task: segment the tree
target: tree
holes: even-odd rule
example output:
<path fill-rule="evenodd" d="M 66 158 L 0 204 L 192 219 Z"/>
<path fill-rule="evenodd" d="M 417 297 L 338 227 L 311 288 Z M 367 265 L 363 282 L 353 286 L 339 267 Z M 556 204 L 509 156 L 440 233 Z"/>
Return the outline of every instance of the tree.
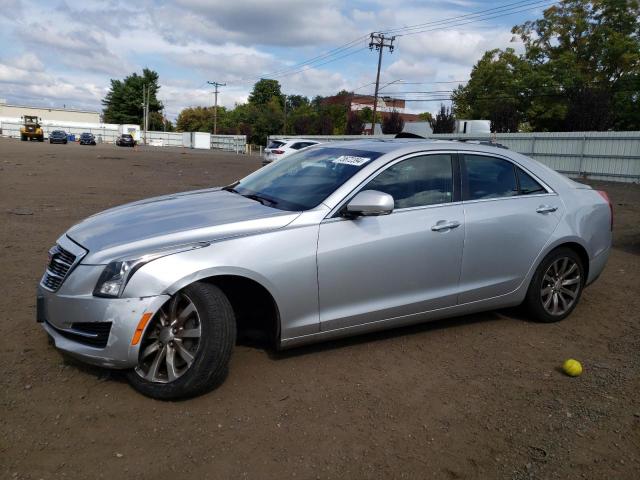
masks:
<path fill-rule="evenodd" d="M 518 56 L 512 49 L 487 51 L 474 67 L 468 85 L 458 87 L 453 94 L 454 113 L 459 117 L 475 119 L 488 117 L 496 131 L 511 131 L 515 123 L 526 125 L 535 131 L 601 130 L 611 129 L 630 130 L 640 128 L 640 0 L 564 0 L 544 10 L 542 18 L 516 26 L 511 30 L 523 40 L 525 53 Z"/>
<path fill-rule="evenodd" d="M 207 107 L 189 107 L 182 110 L 178 116 L 176 123 L 176 127 L 178 131 L 187 132 L 211 132 L 213 129 L 213 108 Z"/>
<path fill-rule="evenodd" d="M 519 126 L 519 114 L 512 102 L 499 102 L 492 110 L 489 117 L 491 132 L 498 133 L 513 133 L 518 132 Z"/>
<path fill-rule="evenodd" d="M 174 130 L 172 123 L 167 119 L 166 119 L 162 113 L 158 112 L 150 112 L 149 117 L 149 129 L 152 131 L 166 131 L 170 132 Z"/>
<path fill-rule="evenodd" d="M 361 135 L 364 130 L 364 122 L 359 112 L 349 111 L 347 117 L 347 121 L 346 125 L 345 134 L 350 135 Z"/>
<path fill-rule="evenodd" d="M 141 76 L 134 72 L 123 80 L 111 79 L 111 86 L 109 91 L 102 101 L 103 107 L 103 119 L 105 123 L 128 124 L 143 125 L 143 89 L 149 92 L 149 104 L 150 120 L 154 118 L 151 114 L 159 112 L 163 109 L 163 104 L 156 98 L 160 87 L 158 83 L 159 75 L 154 71 L 144 68 Z M 156 124 L 150 122 L 150 127 L 157 128 Z"/>
<path fill-rule="evenodd" d="M 517 131 L 517 127 L 521 114 L 527 107 L 527 97 L 523 94 L 528 88 L 524 79 L 529 79 L 529 67 L 526 61 L 516 54 L 513 49 L 508 48 L 504 52 L 498 49 L 487 51 L 473 68 L 470 79 L 466 86 L 458 86 L 452 94 L 454 115 L 458 118 L 477 119 L 491 119 L 495 127 L 495 131 L 502 132 L 507 131 Z M 511 129 L 515 122 L 515 130 Z"/>
<path fill-rule="evenodd" d="M 310 103 L 309 99 L 306 96 L 293 94 L 295 95 L 286 95 L 286 101 L 287 111 L 291 112 L 299 108 L 305 107 L 309 105 Z"/>
<path fill-rule="evenodd" d="M 439 133 L 453 133 L 455 129 L 455 118 L 450 108 L 441 103 L 440 110 L 433 120 L 430 121 L 430 125 L 434 134 Z"/>
<path fill-rule="evenodd" d="M 383 117 L 382 126 L 382 130 L 384 134 L 397 134 L 403 131 L 404 125 L 404 121 L 400 114 L 394 109 L 390 114 Z"/>
<path fill-rule="evenodd" d="M 519 35 L 525 44 L 525 58 L 533 65 L 540 68 L 552 81 L 538 101 L 541 105 L 557 102 L 566 106 L 561 126 L 565 130 L 604 130 L 614 126 L 625 129 L 637 124 L 640 119 L 640 89 L 631 80 L 640 75 L 640 2 L 636 0 L 565 0 L 545 10 L 542 18 L 514 27 L 513 32 Z M 619 115 L 618 110 L 629 104 L 634 105 L 636 114 L 630 117 Z"/>
<path fill-rule="evenodd" d="M 433 115 L 429 112 L 423 112 L 418 115 L 420 119 L 424 121 L 431 122 L 433 119 Z"/>
<path fill-rule="evenodd" d="M 267 79 L 262 79 L 255 83 L 252 91 L 248 98 L 248 102 L 254 105 L 266 105 L 275 97 L 280 106 L 284 108 L 284 97 L 281 91 L 281 86 L 277 80 Z"/>

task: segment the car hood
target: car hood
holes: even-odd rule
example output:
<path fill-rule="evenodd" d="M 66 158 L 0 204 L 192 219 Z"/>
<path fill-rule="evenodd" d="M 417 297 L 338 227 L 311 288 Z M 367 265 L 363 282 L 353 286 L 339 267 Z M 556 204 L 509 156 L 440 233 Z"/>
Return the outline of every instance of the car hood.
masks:
<path fill-rule="evenodd" d="M 219 189 L 206 189 L 157 197 L 127 204 L 101 212 L 86 219 L 69 229 L 65 235 L 89 251 L 83 259 L 83 264 L 104 264 L 116 259 L 146 254 L 158 249 L 195 242 L 212 241 L 264 232 L 285 227 L 301 213 L 280 210 L 266 206 L 235 193 Z"/>

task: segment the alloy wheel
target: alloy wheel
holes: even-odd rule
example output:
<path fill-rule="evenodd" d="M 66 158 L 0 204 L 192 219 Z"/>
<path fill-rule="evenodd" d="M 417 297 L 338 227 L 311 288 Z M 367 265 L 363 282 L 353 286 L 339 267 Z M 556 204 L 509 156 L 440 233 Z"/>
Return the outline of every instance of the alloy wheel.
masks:
<path fill-rule="evenodd" d="M 159 383 L 166 383 L 173 382 L 184 374 L 192 365 L 197 355 L 201 337 L 201 320 L 195 305 L 191 299 L 183 293 L 178 293 L 155 315 L 140 348 L 139 363 L 135 370 L 139 376 L 150 382 Z"/>
<path fill-rule="evenodd" d="M 562 316 L 573 307 L 581 288 L 582 284 L 579 265 L 572 258 L 566 257 L 559 257 L 549 267 L 543 276 L 540 294 L 541 301 L 544 308 L 548 313 L 554 316 Z"/>

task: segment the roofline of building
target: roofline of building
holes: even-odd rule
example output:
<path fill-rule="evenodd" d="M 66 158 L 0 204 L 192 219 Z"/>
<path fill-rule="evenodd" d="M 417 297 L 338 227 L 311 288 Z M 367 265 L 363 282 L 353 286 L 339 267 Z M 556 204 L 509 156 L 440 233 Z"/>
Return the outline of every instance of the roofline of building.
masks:
<path fill-rule="evenodd" d="M 66 112 L 85 113 L 89 113 L 94 114 L 101 115 L 101 112 L 97 111 L 84 110 L 69 108 L 49 107 L 43 106 L 21 105 L 12 104 L 6 103 L 0 103 L 0 107 L 28 108 L 35 109 L 54 111 Z"/>

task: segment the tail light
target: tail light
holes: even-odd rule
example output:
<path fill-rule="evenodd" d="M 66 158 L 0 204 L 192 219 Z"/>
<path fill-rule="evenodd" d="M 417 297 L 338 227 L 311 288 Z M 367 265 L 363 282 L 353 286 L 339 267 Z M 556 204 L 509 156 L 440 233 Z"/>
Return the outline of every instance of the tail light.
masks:
<path fill-rule="evenodd" d="M 271 153 L 276 154 L 282 154 L 285 152 L 282 150 L 272 150 Z"/>
<path fill-rule="evenodd" d="M 613 230 L 613 225 L 614 217 L 613 206 L 608 195 L 605 191 L 597 191 L 598 194 L 608 203 L 610 210 L 610 226 L 612 232 Z"/>

